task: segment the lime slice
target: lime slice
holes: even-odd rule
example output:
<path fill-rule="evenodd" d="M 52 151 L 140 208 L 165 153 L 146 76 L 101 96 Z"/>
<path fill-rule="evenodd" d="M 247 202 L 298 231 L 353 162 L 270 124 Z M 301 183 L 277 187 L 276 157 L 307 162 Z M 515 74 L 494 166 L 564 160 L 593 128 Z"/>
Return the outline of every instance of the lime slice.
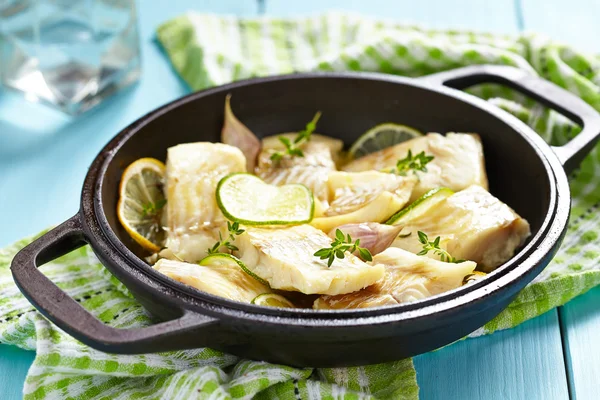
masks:
<path fill-rule="evenodd" d="M 247 225 L 286 225 L 307 223 L 312 220 L 314 212 L 314 205 L 313 194 L 306 186 L 298 184 L 291 184 L 279 186 L 271 185 L 266 183 L 256 176 L 245 173 L 235 173 L 222 178 L 218 184 L 216 191 L 216 199 L 220 209 L 228 219 Z"/>
<path fill-rule="evenodd" d="M 230 254 L 222 253 L 217 253 L 208 256 L 202 259 L 198 264 L 202 266 L 229 267 L 233 265 L 237 265 L 240 269 L 253 278 L 265 286 L 269 287 L 268 282 L 258 276 L 246 267 L 246 266 L 241 260 L 234 256 Z"/>
<path fill-rule="evenodd" d="M 409 205 L 396 213 L 385 223 L 389 225 L 402 225 L 411 220 L 426 213 L 439 202 L 455 193 L 449 188 L 436 188 L 427 192 Z"/>
<path fill-rule="evenodd" d="M 297 308 L 291 302 L 284 297 L 280 295 L 272 293 L 265 293 L 260 295 L 253 299 L 251 303 L 256 305 L 272 307 L 287 308 Z"/>
<path fill-rule="evenodd" d="M 153 158 L 140 158 L 127 167 L 122 176 L 120 186 L 120 195 L 117 207 L 118 218 L 123 227 L 134 240 L 144 248 L 153 252 L 158 252 L 165 240 L 165 233 L 161 224 L 162 212 L 166 202 L 163 190 L 163 186 L 165 174 L 165 164 Z"/>
<path fill-rule="evenodd" d="M 349 155 L 352 160 L 363 156 L 406 141 L 423 135 L 423 133 L 413 128 L 404 125 L 392 123 L 384 123 L 375 126 L 361 135 L 351 147 L 349 151 Z"/>

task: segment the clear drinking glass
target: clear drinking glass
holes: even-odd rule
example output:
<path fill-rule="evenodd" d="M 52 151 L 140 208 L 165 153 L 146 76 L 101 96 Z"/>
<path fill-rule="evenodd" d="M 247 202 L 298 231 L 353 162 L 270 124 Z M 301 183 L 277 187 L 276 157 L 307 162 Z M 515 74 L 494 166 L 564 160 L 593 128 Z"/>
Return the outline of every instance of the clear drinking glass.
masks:
<path fill-rule="evenodd" d="M 140 55 L 135 0 L 0 0 L 0 79 L 5 86 L 24 92 L 27 98 L 49 104 L 71 114 L 77 114 L 88 109 L 119 89 L 136 81 L 140 74 Z"/>

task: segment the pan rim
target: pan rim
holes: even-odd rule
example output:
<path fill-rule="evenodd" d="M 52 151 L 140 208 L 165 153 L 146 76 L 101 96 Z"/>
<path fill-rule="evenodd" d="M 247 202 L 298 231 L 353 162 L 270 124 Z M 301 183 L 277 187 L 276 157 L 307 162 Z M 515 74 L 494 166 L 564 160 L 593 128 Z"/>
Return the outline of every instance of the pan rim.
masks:
<path fill-rule="evenodd" d="M 310 321 L 336 320 L 350 322 L 354 326 L 360 318 L 366 324 L 373 324 L 372 318 L 376 318 L 378 323 L 384 323 L 381 317 L 394 316 L 393 320 L 406 320 L 449 311 L 467 303 L 482 301 L 494 292 L 505 288 L 534 273 L 539 262 L 555 249 L 565 232 L 569 213 L 570 198 L 566 176 L 559 161 L 549 145 L 526 125 L 511 115 L 494 107 L 483 100 L 454 89 L 423 83 L 416 79 L 376 73 L 352 72 L 331 73 L 327 72 L 300 73 L 249 79 L 196 92 L 175 100 L 143 116 L 118 133 L 101 151 L 92 164 L 86 177 L 81 198 L 81 213 L 91 232 L 90 243 L 95 251 L 95 241 L 102 242 L 113 250 L 114 254 L 103 254 L 116 264 L 128 266 L 142 273 L 152 280 L 155 288 L 166 287 L 190 298 L 183 300 L 184 305 L 195 306 L 205 303 L 207 314 L 222 315 L 242 319 L 259 316 L 271 317 L 272 323 L 310 325 Z M 529 143 L 544 165 L 550 184 L 550 204 L 540 228 L 525 247 L 512 258 L 479 282 L 410 303 L 359 310 L 323 310 L 301 309 L 288 310 L 276 309 L 235 302 L 202 292 L 160 274 L 140 259 L 120 241 L 110 226 L 104 213 L 101 196 L 102 180 L 111 159 L 127 141 L 152 120 L 182 105 L 199 98 L 241 87 L 288 79 L 367 79 L 422 88 L 477 107 L 506 123 Z M 146 281 L 146 290 L 151 290 Z"/>

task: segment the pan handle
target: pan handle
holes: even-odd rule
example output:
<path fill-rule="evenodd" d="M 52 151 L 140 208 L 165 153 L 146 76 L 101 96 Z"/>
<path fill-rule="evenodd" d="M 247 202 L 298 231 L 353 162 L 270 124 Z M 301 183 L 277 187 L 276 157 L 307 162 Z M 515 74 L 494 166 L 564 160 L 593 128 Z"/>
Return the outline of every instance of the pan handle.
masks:
<path fill-rule="evenodd" d="M 129 354 L 183 349 L 182 341 L 173 339 L 191 331 L 195 334 L 200 329 L 205 329 L 216 322 L 214 319 L 187 311 L 182 311 L 177 319 L 168 321 L 142 328 L 128 329 L 120 329 L 108 326 L 95 317 L 38 270 L 38 267 L 86 244 L 80 216 L 76 215 L 22 249 L 14 258 L 11 265 L 12 274 L 15 282 L 23 294 L 42 314 L 59 327 L 77 339 L 94 348 L 107 352 Z"/>
<path fill-rule="evenodd" d="M 476 65 L 434 74 L 420 78 L 423 82 L 442 85 L 457 89 L 464 89 L 480 83 L 498 83 L 503 84 L 525 94 L 565 116 L 584 128 L 574 139 L 562 146 L 552 147 L 567 173 L 575 169 L 594 146 L 600 137 L 600 114 L 590 105 L 574 94 L 546 80 L 521 69 L 507 66 L 483 65 Z"/>

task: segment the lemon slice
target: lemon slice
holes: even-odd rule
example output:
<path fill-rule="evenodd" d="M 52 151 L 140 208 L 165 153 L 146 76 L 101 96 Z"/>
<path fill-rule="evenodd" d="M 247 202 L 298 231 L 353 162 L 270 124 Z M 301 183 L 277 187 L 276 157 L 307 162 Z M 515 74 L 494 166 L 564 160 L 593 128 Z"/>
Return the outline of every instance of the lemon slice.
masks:
<path fill-rule="evenodd" d="M 292 303 L 284 297 L 280 295 L 272 293 L 265 293 L 260 295 L 253 299 L 251 303 L 256 305 L 272 307 L 287 308 L 296 308 L 293 303 Z"/>
<path fill-rule="evenodd" d="M 361 135 L 351 147 L 349 151 L 350 159 L 355 159 L 363 156 L 403 142 L 423 135 L 423 133 L 413 128 L 404 125 L 393 123 L 384 123 L 375 126 Z"/>
<path fill-rule="evenodd" d="M 462 282 L 462 286 L 467 285 L 475 282 L 480 279 L 484 278 L 487 274 L 483 272 L 479 271 L 473 271 L 473 272 L 465 276 Z"/>
<path fill-rule="evenodd" d="M 246 267 L 246 266 L 241 260 L 234 256 L 230 254 L 222 253 L 217 253 L 208 256 L 202 259 L 198 264 L 201 266 L 226 267 L 230 267 L 236 265 L 243 271 L 250 276 L 265 286 L 269 287 L 268 282 L 258 276 Z"/>
<path fill-rule="evenodd" d="M 119 221 L 130 236 L 145 249 L 154 252 L 158 252 L 165 240 L 165 232 L 162 227 L 161 222 L 163 207 L 167 204 L 163 191 L 163 186 L 165 174 L 165 164 L 153 158 L 141 158 L 129 165 L 122 175 L 120 186 L 120 195 L 117 207 L 117 213 Z"/>
<path fill-rule="evenodd" d="M 402 225 L 415 218 L 426 213 L 439 202 L 455 193 L 449 188 L 436 188 L 427 192 L 409 205 L 396 213 L 385 223 L 389 225 Z"/>
<path fill-rule="evenodd" d="M 308 223 L 312 220 L 314 213 L 314 205 L 313 194 L 305 185 L 293 184 L 278 186 L 268 184 L 256 176 L 245 173 L 235 173 L 222 178 L 218 184 L 216 191 L 216 199 L 220 209 L 228 219 L 247 225 L 288 225 Z"/>

